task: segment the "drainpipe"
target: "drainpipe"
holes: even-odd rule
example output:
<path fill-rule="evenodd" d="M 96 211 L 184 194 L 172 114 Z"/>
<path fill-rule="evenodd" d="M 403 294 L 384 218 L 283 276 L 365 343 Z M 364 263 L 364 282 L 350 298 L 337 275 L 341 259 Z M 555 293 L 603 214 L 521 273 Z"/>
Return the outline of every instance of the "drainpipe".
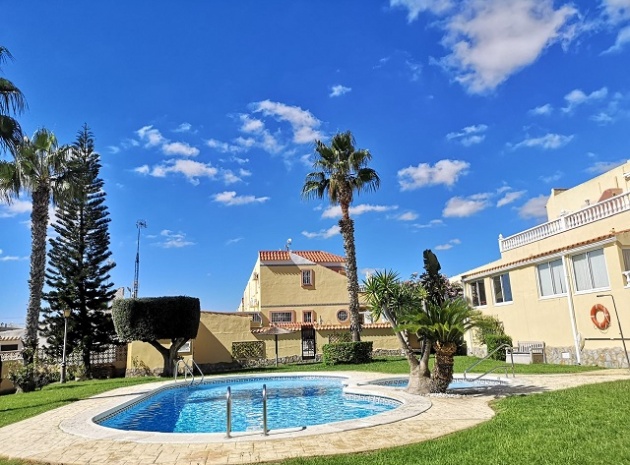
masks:
<path fill-rule="evenodd" d="M 576 361 L 578 365 L 581 365 L 581 351 L 578 336 L 577 324 L 576 319 L 574 306 L 573 301 L 572 288 L 572 284 L 569 280 L 569 274 L 567 270 L 567 256 L 563 254 L 562 260 L 564 276 L 567 287 L 567 299 L 571 326 L 576 352 Z"/>

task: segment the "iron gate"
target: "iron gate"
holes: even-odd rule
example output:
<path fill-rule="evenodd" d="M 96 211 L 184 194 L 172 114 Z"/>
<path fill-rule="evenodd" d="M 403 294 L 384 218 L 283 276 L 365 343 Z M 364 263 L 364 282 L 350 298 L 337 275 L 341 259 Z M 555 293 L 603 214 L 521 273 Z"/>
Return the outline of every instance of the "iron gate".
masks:
<path fill-rule="evenodd" d="M 305 360 L 314 359 L 316 354 L 316 348 L 315 329 L 311 327 L 304 327 L 301 329 L 302 351 L 302 359 Z"/>

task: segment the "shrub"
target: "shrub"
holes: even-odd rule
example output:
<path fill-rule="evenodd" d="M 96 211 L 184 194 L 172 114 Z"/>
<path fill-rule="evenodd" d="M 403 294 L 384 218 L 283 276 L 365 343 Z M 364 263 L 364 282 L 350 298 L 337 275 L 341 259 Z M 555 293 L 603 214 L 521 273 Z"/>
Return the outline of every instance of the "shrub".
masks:
<path fill-rule="evenodd" d="M 324 365 L 333 365 L 342 363 L 351 364 L 355 364 L 368 363 L 372 361 L 373 341 L 361 341 L 359 342 L 344 342 L 329 344 L 325 344 L 323 347 L 323 356 L 322 360 Z"/>
<path fill-rule="evenodd" d="M 507 344 L 512 347 L 512 338 L 509 336 L 504 334 L 500 335 L 494 334 L 487 334 L 485 337 L 485 341 L 487 348 L 489 354 L 502 344 Z M 505 361 L 506 359 L 506 355 L 504 350 L 499 350 L 491 355 L 491 359 Z"/>
<path fill-rule="evenodd" d="M 59 374 L 54 371 L 49 367 L 41 365 L 37 366 L 33 363 L 25 365 L 19 362 L 14 364 L 9 368 L 8 375 L 9 380 L 13 383 L 17 390 L 17 392 L 31 392 L 39 389 L 59 379 Z"/>

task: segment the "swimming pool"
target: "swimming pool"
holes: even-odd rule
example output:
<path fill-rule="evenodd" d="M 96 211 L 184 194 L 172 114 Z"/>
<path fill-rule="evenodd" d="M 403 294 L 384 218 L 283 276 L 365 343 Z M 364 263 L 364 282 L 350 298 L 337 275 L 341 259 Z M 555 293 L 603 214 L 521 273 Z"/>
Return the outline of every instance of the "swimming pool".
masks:
<path fill-rule="evenodd" d="M 267 392 L 268 429 L 272 430 L 319 425 L 363 418 L 396 409 L 402 402 L 382 396 L 344 393 L 344 378 L 316 376 L 285 376 L 275 377 L 227 378 L 192 386 L 180 384 L 156 390 L 129 404 L 93 419 L 99 425 L 120 430 L 174 433 L 209 433 L 226 432 L 227 417 L 226 412 L 226 392 L 229 385 L 232 395 L 232 413 L 231 430 L 237 432 L 262 431 L 262 385 L 266 384 Z"/>

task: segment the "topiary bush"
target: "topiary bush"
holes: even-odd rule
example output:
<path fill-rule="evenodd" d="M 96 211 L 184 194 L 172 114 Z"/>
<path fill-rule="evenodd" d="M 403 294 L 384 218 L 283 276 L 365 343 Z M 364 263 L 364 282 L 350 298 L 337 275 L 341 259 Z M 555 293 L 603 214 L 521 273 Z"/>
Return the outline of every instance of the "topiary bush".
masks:
<path fill-rule="evenodd" d="M 485 341 L 487 348 L 489 354 L 502 344 L 507 344 L 512 347 L 512 338 L 505 334 L 486 334 Z M 491 359 L 505 361 L 506 357 L 505 350 L 499 350 L 490 356 Z"/>
<path fill-rule="evenodd" d="M 326 344 L 323 347 L 323 355 L 322 360 L 324 365 L 347 364 L 357 364 L 368 363 L 372 361 L 373 341 L 361 341 L 359 342 L 345 342 Z"/>

